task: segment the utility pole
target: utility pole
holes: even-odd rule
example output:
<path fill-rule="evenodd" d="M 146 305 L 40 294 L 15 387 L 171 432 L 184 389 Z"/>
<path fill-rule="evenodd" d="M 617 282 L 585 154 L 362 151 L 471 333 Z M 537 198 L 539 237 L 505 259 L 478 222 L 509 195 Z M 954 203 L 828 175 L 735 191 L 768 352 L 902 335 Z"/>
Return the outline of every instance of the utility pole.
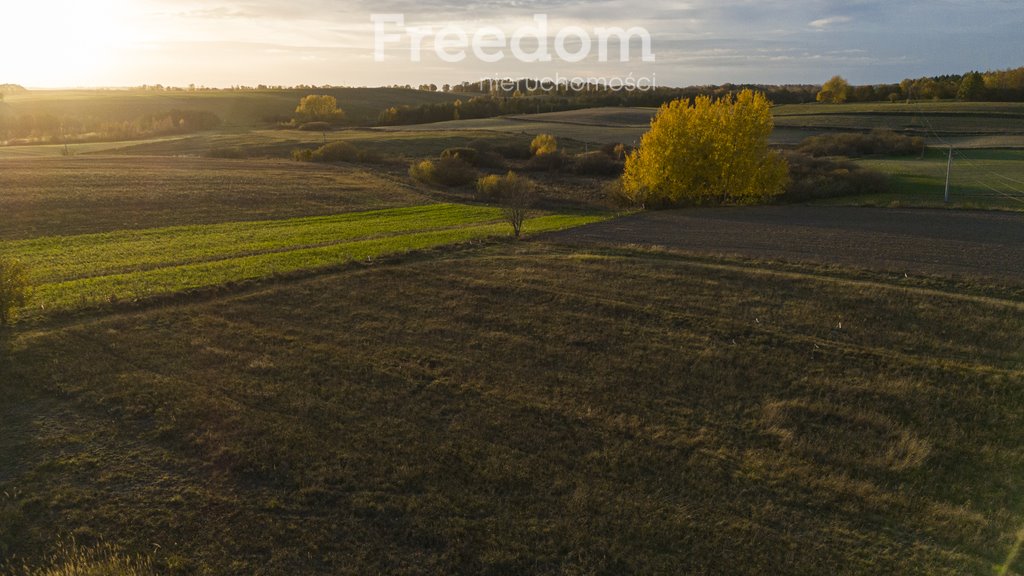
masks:
<path fill-rule="evenodd" d="M 946 181 L 945 186 L 944 203 L 949 205 L 950 199 L 950 181 L 951 169 L 953 157 L 953 147 L 951 144 L 949 147 L 949 152 L 947 164 Z"/>

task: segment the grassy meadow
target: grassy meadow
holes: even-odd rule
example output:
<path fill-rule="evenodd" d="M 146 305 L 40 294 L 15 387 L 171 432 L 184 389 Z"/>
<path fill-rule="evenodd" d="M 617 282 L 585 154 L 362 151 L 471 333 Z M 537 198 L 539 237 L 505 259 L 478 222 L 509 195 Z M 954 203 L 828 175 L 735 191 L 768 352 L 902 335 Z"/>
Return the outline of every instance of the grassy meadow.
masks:
<path fill-rule="evenodd" d="M 947 165 L 949 156 L 948 149 L 929 148 L 922 157 L 876 158 L 858 160 L 861 165 L 890 175 L 892 192 L 833 199 L 821 203 L 889 206 L 946 207 L 976 209 L 1024 210 L 1024 149 L 955 149 L 950 177 L 950 203 L 944 201 Z"/>

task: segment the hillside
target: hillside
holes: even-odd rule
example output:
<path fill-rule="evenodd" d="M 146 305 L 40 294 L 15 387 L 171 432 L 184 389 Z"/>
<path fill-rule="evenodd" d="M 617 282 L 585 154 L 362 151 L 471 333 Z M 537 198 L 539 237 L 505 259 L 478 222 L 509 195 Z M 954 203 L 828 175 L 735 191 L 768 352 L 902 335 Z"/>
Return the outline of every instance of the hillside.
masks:
<path fill-rule="evenodd" d="M 309 94 L 327 94 L 337 97 L 340 106 L 346 111 L 351 122 L 359 124 L 373 124 L 382 109 L 398 105 L 418 105 L 455 100 L 458 95 L 396 88 L 314 88 L 308 89 L 224 91 L 201 91 L 77 90 L 35 91 L 13 94 L 4 99 L 10 106 L 9 113 L 19 116 L 42 116 L 92 118 L 101 118 L 111 121 L 130 121 L 142 116 L 167 113 L 171 109 L 199 110 L 211 112 L 219 116 L 228 127 L 245 128 L 262 125 L 290 117 L 302 96 Z"/>

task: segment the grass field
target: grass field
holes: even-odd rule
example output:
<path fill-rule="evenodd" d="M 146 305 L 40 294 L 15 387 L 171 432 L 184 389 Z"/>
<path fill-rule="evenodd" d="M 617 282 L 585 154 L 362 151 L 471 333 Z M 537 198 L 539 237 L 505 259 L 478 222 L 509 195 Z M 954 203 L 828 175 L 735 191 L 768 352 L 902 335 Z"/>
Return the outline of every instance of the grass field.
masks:
<path fill-rule="evenodd" d="M 50 312 L 117 300 L 133 299 L 334 266 L 353 261 L 510 234 L 498 208 L 439 204 L 425 206 L 310 218 L 111 232 L 91 235 L 47 237 L 0 243 L 0 256 L 19 258 L 27 267 L 34 294 L 27 308 Z M 528 234 L 561 229 L 601 220 L 601 216 L 541 214 L 525 223 L 524 232 Z"/>
<path fill-rule="evenodd" d="M 60 534 L 73 534 L 84 545 L 99 539 L 145 555 L 167 574 L 513 574 L 999 574 L 1024 522 L 1024 465 L 1019 438 L 1024 370 L 1024 311 L 1019 302 L 992 297 L 965 298 L 953 282 L 941 290 L 892 285 L 886 277 L 842 278 L 826 270 L 603 248 L 573 249 L 533 242 L 420 257 L 266 287 L 213 300 L 25 327 L 11 334 L 1 376 L 0 547 L 32 563 Z M 1020 561 L 1003 573 L 1020 574 Z"/>
<path fill-rule="evenodd" d="M 947 206 L 944 201 L 948 151 L 939 148 L 928 150 L 923 157 L 858 160 L 860 165 L 892 175 L 891 193 L 832 199 L 821 203 L 887 206 L 891 205 L 1018 210 L 1024 210 L 1024 150 L 955 150 L 950 181 L 950 202 Z"/>

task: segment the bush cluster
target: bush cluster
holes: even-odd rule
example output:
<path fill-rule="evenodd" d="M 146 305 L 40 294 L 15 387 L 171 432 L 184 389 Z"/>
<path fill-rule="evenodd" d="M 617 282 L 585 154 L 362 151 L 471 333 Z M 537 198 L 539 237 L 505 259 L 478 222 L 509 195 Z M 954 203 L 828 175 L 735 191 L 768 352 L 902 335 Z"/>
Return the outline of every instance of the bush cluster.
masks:
<path fill-rule="evenodd" d="M 530 148 L 531 152 L 534 156 L 538 156 L 552 154 L 558 152 L 558 144 L 556 138 L 549 134 L 539 134 L 532 140 Z"/>
<path fill-rule="evenodd" d="M 576 155 L 573 159 L 570 164 L 572 172 L 579 175 L 600 176 L 617 176 L 622 174 L 624 167 L 624 162 L 617 160 L 614 156 L 602 151 L 595 151 Z"/>
<path fill-rule="evenodd" d="M 413 164 L 410 168 L 409 173 L 412 178 L 420 182 L 432 185 L 451 187 L 461 186 L 473 182 L 477 176 L 476 172 L 470 164 L 460 158 L 451 156 L 434 160 L 424 160 Z"/>
<path fill-rule="evenodd" d="M 903 135 L 888 129 L 876 129 L 868 133 L 849 133 L 827 134 L 809 137 L 802 141 L 798 147 L 799 151 L 815 157 L 828 156 L 839 156 L 856 157 L 870 155 L 902 156 L 919 154 L 923 152 L 925 145 L 923 138 Z"/>
<path fill-rule="evenodd" d="M 456 147 L 443 150 L 439 158 L 457 158 L 471 165 L 476 165 L 479 157 L 479 152 L 476 148 L 468 147 Z"/>
<path fill-rule="evenodd" d="M 527 193 L 532 193 L 535 189 L 534 182 L 511 171 L 504 175 L 487 175 L 477 180 L 477 195 L 479 199 L 500 202 L 512 196 L 520 196 Z"/>
<path fill-rule="evenodd" d="M 542 171 L 556 171 L 560 170 L 567 164 L 565 155 L 559 151 L 534 155 L 526 162 L 525 169 L 529 171 L 537 172 Z"/>
<path fill-rule="evenodd" d="M 455 156 L 469 163 L 475 167 L 480 168 L 505 169 L 506 163 L 501 148 L 495 148 L 486 140 L 479 139 L 469 142 L 465 147 L 451 148 L 442 152 L 441 157 L 451 156 Z"/>
<path fill-rule="evenodd" d="M 373 163 L 381 161 L 379 156 L 371 151 L 358 150 L 353 144 L 343 141 L 338 141 L 326 144 L 316 149 L 300 149 L 292 151 L 292 158 L 297 161 L 312 162 L 364 162 Z"/>
<path fill-rule="evenodd" d="M 886 193 L 889 189 L 888 177 L 882 173 L 862 168 L 850 162 L 841 162 L 823 158 L 817 158 L 798 152 L 786 152 L 785 157 L 789 165 L 790 180 L 784 192 L 778 199 L 783 202 L 795 202 L 844 196 Z"/>

